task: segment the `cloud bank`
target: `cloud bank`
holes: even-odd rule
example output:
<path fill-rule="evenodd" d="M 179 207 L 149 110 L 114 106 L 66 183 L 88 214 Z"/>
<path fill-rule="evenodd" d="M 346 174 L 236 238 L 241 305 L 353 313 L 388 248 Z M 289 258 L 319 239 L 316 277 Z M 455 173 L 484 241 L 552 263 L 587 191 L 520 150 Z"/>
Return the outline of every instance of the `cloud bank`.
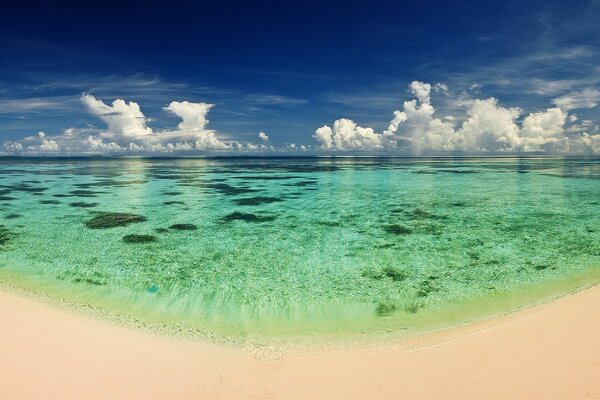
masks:
<path fill-rule="evenodd" d="M 505 152 L 534 151 L 579 153 L 584 152 L 600 152 L 600 135 L 597 127 L 579 125 L 589 130 L 574 132 L 565 125 L 576 120 L 576 116 L 567 114 L 572 109 L 594 107 L 597 94 L 594 89 L 554 99 L 555 107 L 525 115 L 520 108 L 501 106 L 496 98 L 476 99 L 455 99 L 456 104 L 465 106 L 464 116 L 446 116 L 442 119 L 435 116 L 436 111 L 431 102 L 432 89 L 448 94 L 448 87 L 443 84 L 432 85 L 428 83 L 413 81 L 408 88 L 415 98 L 404 102 L 401 110 L 395 110 L 387 129 L 378 134 L 373 128 L 359 126 L 351 120 L 343 118 L 335 121 L 332 127 L 325 125 L 315 131 L 313 138 L 319 142 L 321 149 L 331 151 L 372 150 L 392 150 L 417 154 L 432 152 L 458 151 L 465 152 Z M 453 121 L 463 121 L 459 125 Z"/>
<path fill-rule="evenodd" d="M 181 121 L 172 129 L 153 130 L 138 103 L 117 99 L 108 104 L 92 95 L 84 93 L 80 100 L 87 110 L 105 124 L 105 128 L 69 128 L 59 134 L 51 135 L 43 132 L 18 140 L 4 142 L 4 151 L 9 154 L 81 154 L 203 152 L 272 152 L 323 151 L 327 152 L 362 151 L 414 154 L 453 152 L 479 153 L 493 152 L 600 153 L 600 127 L 588 119 L 579 119 L 573 110 L 594 108 L 600 101 L 600 91 L 592 88 L 575 92 L 552 99 L 553 106 L 526 114 L 520 107 L 505 107 L 495 98 L 471 98 L 468 91 L 454 97 L 446 84 L 414 81 L 408 86 L 413 98 L 403 102 L 402 107 L 393 112 L 393 117 L 381 132 L 371 127 L 364 127 L 347 118 L 339 118 L 331 126 L 325 125 L 315 130 L 313 136 L 318 145 L 284 143 L 279 147 L 272 146 L 270 138 L 264 131 L 259 131 L 256 144 L 233 140 L 209 128 L 207 116 L 214 105 L 202 102 L 173 101 L 163 108 L 164 112 L 177 116 Z M 431 100 L 441 95 L 451 105 L 452 115 L 439 116 Z"/>
<path fill-rule="evenodd" d="M 83 94 L 80 99 L 90 113 L 104 122 L 108 128 L 102 130 L 69 128 L 61 134 L 50 136 L 41 131 L 35 136 L 30 136 L 18 141 L 6 142 L 3 148 L 9 153 L 39 154 L 44 153 L 79 154 L 128 153 L 134 152 L 153 153 L 196 150 L 196 151 L 261 150 L 271 150 L 268 146 L 255 146 L 250 143 L 244 144 L 234 141 L 221 140 L 216 132 L 207 128 L 208 121 L 206 117 L 213 105 L 206 103 L 194 103 L 186 101 L 172 101 L 164 110 L 179 117 L 181 121 L 175 129 L 156 131 L 147 125 L 148 120 L 137 103 L 116 99 L 109 105 L 89 94 Z"/>

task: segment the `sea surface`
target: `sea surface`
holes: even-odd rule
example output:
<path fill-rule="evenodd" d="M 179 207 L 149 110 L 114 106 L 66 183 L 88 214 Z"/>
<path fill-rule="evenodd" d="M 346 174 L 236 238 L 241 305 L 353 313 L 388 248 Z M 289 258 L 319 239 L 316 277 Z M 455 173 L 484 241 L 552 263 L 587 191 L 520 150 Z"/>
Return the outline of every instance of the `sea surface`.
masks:
<path fill-rule="evenodd" d="M 453 324 L 518 307 L 600 280 L 600 160 L 585 158 L 361 158 L 43 159 L 0 158 L 0 281 L 21 285 L 63 300 L 165 327 L 233 338 L 410 332 Z"/>

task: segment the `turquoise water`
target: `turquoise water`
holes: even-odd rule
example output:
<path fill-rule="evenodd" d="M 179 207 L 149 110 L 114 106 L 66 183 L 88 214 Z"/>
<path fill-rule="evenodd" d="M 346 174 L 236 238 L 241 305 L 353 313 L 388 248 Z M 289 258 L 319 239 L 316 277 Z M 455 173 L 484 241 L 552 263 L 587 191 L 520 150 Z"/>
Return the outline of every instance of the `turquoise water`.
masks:
<path fill-rule="evenodd" d="M 60 297 L 145 321 L 227 336 L 317 334 L 411 330 L 435 325 L 445 316 L 454 321 L 535 299 L 550 285 L 566 288 L 571 276 L 594 275 L 600 265 L 600 161 L 595 159 L 475 158 L 459 159 L 437 158 L 325 158 L 233 159 L 0 159 L 0 277 Z"/>

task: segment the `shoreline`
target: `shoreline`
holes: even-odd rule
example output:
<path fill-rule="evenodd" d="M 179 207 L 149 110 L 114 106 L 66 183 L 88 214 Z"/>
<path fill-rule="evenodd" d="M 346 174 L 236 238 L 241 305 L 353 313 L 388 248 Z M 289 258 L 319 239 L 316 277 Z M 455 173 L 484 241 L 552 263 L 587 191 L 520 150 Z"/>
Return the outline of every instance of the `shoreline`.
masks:
<path fill-rule="evenodd" d="M 315 352 L 300 354 L 274 352 L 268 348 L 256 349 L 253 355 L 227 346 L 155 334 L 58 308 L 0 288 L 0 316 L 3 322 L 0 339 L 4 349 L 0 367 L 0 397 L 23 398 L 100 398 L 109 396 L 113 398 L 142 398 L 186 398 L 200 395 L 218 398 L 362 398 L 369 397 L 446 398 L 600 398 L 600 321 L 592 317 L 600 314 L 600 285 L 552 301 L 483 321 L 421 335 L 378 349 L 349 349 L 345 351 Z"/>
<path fill-rule="evenodd" d="M 25 277 L 3 270 L 0 276 L 0 292 L 7 292 L 50 307 L 59 311 L 85 318 L 97 319 L 110 325 L 140 331 L 144 334 L 162 336 L 186 341 L 225 347 L 236 351 L 266 359 L 277 358 L 281 354 L 337 353 L 351 351 L 367 351 L 399 347 L 407 350 L 429 345 L 428 341 L 434 338 L 444 338 L 457 332 L 466 331 L 478 326 L 488 324 L 528 312 L 600 285 L 600 269 L 590 269 L 556 281 L 549 281 L 544 285 L 533 289 L 538 291 L 533 296 L 530 289 L 521 288 L 514 292 L 507 292 L 493 302 L 487 301 L 487 308 L 482 308 L 481 303 L 465 304 L 467 312 L 460 308 L 451 309 L 450 315 L 459 315 L 459 318 L 439 319 L 436 324 L 413 329 L 401 328 L 358 332 L 316 333 L 281 335 L 252 334 L 233 336 L 193 326 L 148 319 L 138 315 L 125 313 L 108 308 L 102 304 L 93 304 L 90 299 L 82 298 L 81 302 L 73 298 L 63 297 L 64 292 L 51 285 L 43 286 L 31 282 Z"/>

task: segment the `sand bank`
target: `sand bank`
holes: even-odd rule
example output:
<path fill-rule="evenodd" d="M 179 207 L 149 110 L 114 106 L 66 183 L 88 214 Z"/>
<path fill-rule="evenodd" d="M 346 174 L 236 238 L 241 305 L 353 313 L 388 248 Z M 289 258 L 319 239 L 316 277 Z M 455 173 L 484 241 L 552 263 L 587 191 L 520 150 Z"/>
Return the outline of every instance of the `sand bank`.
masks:
<path fill-rule="evenodd" d="M 73 399 L 349 399 L 600 399 L 600 287 L 595 287 L 553 302 L 489 321 L 409 340 L 387 349 L 338 353 L 285 354 L 274 360 L 263 360 L 231 348 L 159 336 L 61 310 L 35 300 L 0 290 L 0 398 Z"/>

